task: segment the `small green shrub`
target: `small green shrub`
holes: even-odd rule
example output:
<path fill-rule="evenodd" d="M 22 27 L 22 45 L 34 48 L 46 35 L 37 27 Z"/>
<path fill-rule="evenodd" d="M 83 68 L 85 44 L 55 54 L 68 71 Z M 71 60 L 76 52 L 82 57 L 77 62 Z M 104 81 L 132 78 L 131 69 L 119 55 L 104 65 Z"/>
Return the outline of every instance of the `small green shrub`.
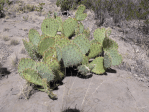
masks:
<path fill-rule="evenodd" d="M 20 43 L 16 40 L 11 40 L 10 45 L 18 45 Z"/>
<path fill-rule="evenodd" d="M 43 5 L 45 5 L 45 3 L 39 3 L 38 7 L 36 7 L 36 11 L 37 11 L 41 12 L 43 8 Z"/>
<path fill-rule="evenodd" d="M 0 17 L 4 16 L 3 15 L 3 10 L 4 6 L 3 8 L 4 4 L 6 4 L 11 5 L 9 4 L 13 3 L 8 0 L 0 0 Z"/>
<path fill-rule="evenodd" d="M 3 39 L 5 41 L 9 41 L 11 39 L 7 36 L 4 36 Z"/>
<path fill-rule="evenodd" d="M 71 8 L 71 10 L 76 9 L 76 7 L 81 3 L 77 1 L 67 0 L 57 0 L 56 4 L 59 8 L 60 5 L 62 11 L 70 10 Z"/>

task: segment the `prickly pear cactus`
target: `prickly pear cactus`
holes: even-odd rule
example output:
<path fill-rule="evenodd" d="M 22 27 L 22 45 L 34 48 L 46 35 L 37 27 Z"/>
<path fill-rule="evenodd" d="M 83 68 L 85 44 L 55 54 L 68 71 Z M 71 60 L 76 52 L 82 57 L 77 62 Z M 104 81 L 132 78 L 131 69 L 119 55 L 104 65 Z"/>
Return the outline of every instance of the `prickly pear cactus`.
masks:
<path fill-rule="evenodd" d="M 83 25 L 80 21 L 85 19 L 87 15 L 83 13 L 85 9 L 85 5 L 80 5 L 77 10 L 75 18 L 70 17 L 64 21 L 55 13 L 53 18 L 45 18 L 41 24 L 42 36 L 34 29 L 29 30 L 29 43 L 27 40 L 23 40 L 23 43 L 27 52 L 31 59 L 27 58 L 22 58 L 19 63 L 18 67 L 18 71 L 20 75 L 28 82 L 37 85 L 41 86 L 38 90 L 44 91 L 51 97 L 49 98 L 55 99 L 56 97 L 51 90 L 58 85 L 55 85 L 54 87 L 50 86 L 50 82 L 58 81 L 63 79 L 65 75 L 63 70 L 63 68 L 77 66 L 78 71 L 83 75 L 85 75 L 90 72 L 97 74 L 102 74 L 109 68 L 114 65 L 119 65 L 122 61 L 122 56 L 118 52 L 118 44 L 114 41 L 109 38 L 111 33 L 111 29 L 99 28 L 96 29 L 93 34 L 94 38 L 91 42 L 89 39 L 90 33 L 89 29 L 85 29 Z M 98 56 L 103 52 L 104 50 L 104 56 Z M 61 32 L 61 34 L 57 34 L 57 32 Z M 94 61 L 90 62 L 90 59 Z M 70 37 L 74 36 L 74 38 Z"/>

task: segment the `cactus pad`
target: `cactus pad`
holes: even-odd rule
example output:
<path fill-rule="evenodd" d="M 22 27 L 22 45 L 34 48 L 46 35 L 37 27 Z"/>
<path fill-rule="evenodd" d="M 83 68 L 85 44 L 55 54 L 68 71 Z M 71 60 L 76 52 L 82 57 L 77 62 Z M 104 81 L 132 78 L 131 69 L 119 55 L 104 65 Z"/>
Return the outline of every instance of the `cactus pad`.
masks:
<path fill-rule="evenodd" d="M 37 62 L 36 67 L 36 69 L 38 73 L 42 78 L 46 78 L 48 82 L 53 81 L 54 80 L 54 76 L 53 72 L 49 66 L 48 64 L 41 62 Z"/>
<path fill-rule="evenodd" d="M 59 27 L 58 31 L 62 32 L 62 25 L 63 21 L 62 20 L 60 17 L 56 17 L 57 22 L 59 23 Z"/>
<path fill-rule="evenodd" d="M 35 70 L 36 70 L 36 62 L 31 59 L 27 58 L 23 58 L 19 61 L 18 68 L 18 72 L 21 73 L 22 72 L 26 69 L 31 68 Z"/>
<path fill-rule="evenodd" d="M 57 59 L 53 57 L 51 57 L 49 56 L 46 61 L 46 62 L 49 66 L 52 71 L 57 70 L 61 69 L 60 68 L 60 65 Z"/>
<path fill-rule="evenodd" d="M 93 40 L 91 44 L 90 51 L 88 56 L 89 58 L 93 58 L 100 54 L 102 51 L 102 47 L 100 43 L 95 40 L 96 41 Z"/>
<path fill-rule="evenodd" d="M 90 64 L 92 65 L 96 65 L 95 66 L 91 71 L 97 74 L 101 74 L 105 72 L 105 70 L 103 64 L 103 57 L 97 57 L 99 58 L 95 58 Z"/>
<path fill-rule="evenodd" d="M 97 40 L 102 46 L 103 42 L 103 39 L 104 41 L 106 29 L 104 28 L 99 28 L 95 30 L 93 34 L 96 41 Z"/>
<path fill-rule="evenodd" d="M 75 18 L 77 21 L 81 21 L 84 20 L 87 16 L 87 14 L 83 13 L 86 7 L 84 5 L 80 5 L 77 10 L 76 15 L 75 13 Z"/>
<path fill-rule="evenodd" d="M 28 82 L 38 85 L 42 86 L 42 81 L 41 76 L 38 75 L 37 71 L 34 70 L 30 68 L 26 69 L 25 69 L 22 74 L 23 78 L 27 80 Z"/>
<path fill-rule="evenodd" d="M 70 37 L 75 31 L 75 27 L 76 27 L 78 23 L 77 22 L 75 19 L 69 17 L 69 18 L 65 20 L 63 24 L 63 28 L 62 32 L 66 37 Z"/>
<path fill-rule="evenodd" d="M 31 43 L 32 41 L 33 45 L 38 46 L 38 44 L 40 41 L 40 34 L 38 33 L 39 32 L 34 29 L 31 29 L 29 32 L 28 36 Z"/>
<path fill-rule="evenodd" d="M 112 58 L 109 56 L 111 55 L 109 55 L 106 53 L 105 52 L 104 59 L 104 67 L 106 68 L 110 68 L 112 64 Z"/>
<path fill-rule="evenodd" d="M 91 71 L 94 67 L 96 65 L 90 64 L 86 64 L 88 65 L 81 65 L 77 67 L 78 71 L 83 75 L 85 75 Z"/>
<path fill-rule="evenodd" d="M 54 47 L 55 41 L 56 40 L 52 37 L 44 37 L 40 42 L 38 46 L 38 52 L 43 55 L 43 54 L 48 48 L 53 47 Z"/>
<path fill-rule="evenodd" d="M 108 52 L 105 52 L 111 57 L 112 61 L 112 65 L 119 65 L 122 61 L 122 56 L 117 53 L 119 52 L 115 49 L 110 49 L 112 50 L 108 50 Z"/>
<path fill-rule="evenodd" d="M 22 39 L 23 43 L 25 48 L 28 53 L 28 54 L 33 60 L 37 60 L 38 59 L 36 55 L 37 48 L 30 42 L 26 42 L 28 41 Z"/>
<path fill-rule="evenodd" d="M 103 50 L 106 51 L 111 50 L 109 49 L 114 49 L 118 50 L 118 45 L 115 41 L 111 39 L 106 37 L 103 42 Z"/>
<path fill-rule="evenodd" d="M 41 29 L 44 34 L 48 36 L 53 37 L 57 34 L 57 31 L 59 27 L 59 25 L 57 21 L 58 20 L 56 20 L 52 18 L 46 18 L 48 19 L 44 19 L 41 26 Z"/>
<path fill-rule="evenodd" d="M 84 27 L 82 23 L 81 23 L 79 24 L 78 24 L 75 30 L 75 35 L 77 35 L 83 33 L 84 29 Z"/>
<path fill-rule="evenodd" d="M 55 57 L 56 59 L 56 48 L 55 47 L 51 47 L 43 53 L 43 59 L 45 63 L 47 59 L 47 57 Z"/>
<path fill-rule="evenodd" d="M 74 43 L 79 46 L 79 47 L 83 54 L 86 54 L 89 50 L 90 46 L 90 42 L 89 41 L 85 36 L 85 34 L 81 34 L 79 35 L 78 35 L 74 38 L 73 43 Z"/>
<path fill-rule="evenodd" d="M 81 63 L 83 59 L 83 55 L 79 49 L 79 47 L 75 44 L 69 44 L 65 46 L 62 48 L 62 57 L 64 64 L 65 67 L 76 65 Z"/>

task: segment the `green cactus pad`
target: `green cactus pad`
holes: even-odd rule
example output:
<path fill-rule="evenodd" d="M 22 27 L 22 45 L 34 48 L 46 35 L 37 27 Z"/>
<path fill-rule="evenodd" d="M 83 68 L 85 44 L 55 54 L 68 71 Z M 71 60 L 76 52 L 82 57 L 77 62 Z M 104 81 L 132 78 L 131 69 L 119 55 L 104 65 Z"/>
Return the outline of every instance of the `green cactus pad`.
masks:
<path fill-rule="evenodd" d="M 48 36 L 44 34 L 40 36 L 40 41 L 44 38 Z"/>
<path fill-rule="evenodd" d="M 69 17 L 69 18 L 64 21 L 63 26 L 62 32 L 65 36 L 66 37 L 68 38 L 69 37 L 75 32 L 75 28 L 77 25 L 78 24 L 76 20 L 72 18 Z"/>
<path fill-rule="evenodd" d="M 99 43 L 96 39 L 94 39 L 90 41 L 91 45 L 93 43 Z M 101 45 L 102 44 L 100 44 L 100 45 Z"/>
<path fill-rule="evenodd" d="M 28 54 L 33 60 L 37 60 L 38 59 L 35 53 L 37 50 L 37 49 L 31 42 L 27 42 L 27 40 L 22 39 L 23 43 L 25 48 L 28 53 Z"/>
<path fill-rule="evenodd" d="M 82 65 L 85 65 L 89 63 L 88 61 L 89 59 L 90 58 L 84 55 L 82 63 Z"/>
<path fill-rule="evenodd" d="M 30 68 L 27 69 L 25 69 L 22 74 L 23 78 L 27 80 L 27 81 L 36 85 L 38 85 L 42 86 L 42 80 L 38 73 L 36 73 L 38 72 Z"/>
<path fill-rule="evenodd" d="M 59 27 L 58 31 L 61 32 L 62 32 L 62 26 L 63 22 L 61 18 L 62 17 L 56 17 L 57 22 L 59 23 Z"/>
<path fill-rule="evenodd" d="M 118 45 L 115 41 L 111 39 L 106 37 L 103 42 L 103 50 L 106 51 L 111 50 L 109 49 L 114 49 L 118 50 Z"/>
<path fill-rule="evenodd" d="M 96 41 L 97 40 L 102 46 L 105 36 L 106 29 L 104 28 L 99 28 L 95 30 L 93 34 Z"/>
<path fill-rule="evenodd" d="M 101 74 L 105 72 L 105 70 L 103 64 L 103 57 L 100 57 L 96 58 L 89 64 L 94 65 L 96 66 L 90 71 L 93 72 L 97 74 Z"/>
<path fill-rule="evenodd" d="M 55 42 L 56 40 L 56 39 L 61 37 L 60 33 L 59 35 L 58 33 L 55 37 Z"/>
<path fill-rule="evenodd" d="M 63 79 L 65 72 L 65 68 L 63 64 L 62 63 L 60 64 L 61 59 L 59 62 L 57 58 L 51 57 L 47 57 L 49 58 L 47 62 L 50 61 L 49 65 L 52 70 L 53 71 L 55 76 L 57 76 L 53 79 L 56 80 L 54 81 L 61 80 L 62 77 Z"/>
<path fill-rule="evenodd" d="M 117 65 L 121 64 L 122 60 L 122 56 L 117 53 L 119 52 L 115 49 L 110 49 L 112 50 L 108 50 L 107 53 L 105 50 L 105 54 L 106 53 L 111 57 L 112 61 L 112 65 Z"/>
<path fill-rule="evenodd" d="M 53 94 L 53 92 L 51 91 L 49 86 L 47 82 L 49 81 L 45 78 L 42 79 L 42 85 L 43 83 L 44 90 L 48 95 L 49 96 L 53 99 L 57 98 L 57 95 Z M 41 90 L 42 92 L 42 89 Z"/>
<path fill-rule="evenodd" d="M 37 30 L 33 29 L 32 28 L 29 32 L 28 36 L 30 41 L 31 42 L 36 46 L 38 46 L 38 44 L 40 40 L 40 35 Z"/>
<path fill-rule="evenodd" d="M 51 47 L 43 53 L 43 59 L 45 63 L 47 59 L 47 57 L 51 56 L 49 57 L 56 57 L 54 58 L 58 57 L 56 55 L 56 48 L 55 47 Z"/>
<path fill-rule="evenodd" d="M 83 33 L 84 29 L 84 27 L 82 23 L 78 23 L 78 24 L 75 30 L 75 35 L 77 35 Z"/>
<path fill-rule="evenodd" d="M 78 21 L 84 20 L 87 16 L 88 15 L 83 13 L 86 7 L 84 5 L 80 5 L 77 10 L 76 14 L 75 15 L 75 19 Z"/>
<path fill-rule="evenodd" d="M 37 72 L 42 78 L 46 78 L 48 82 L 53 81 L 54 80 L 54 76 L 53 72 L 49 66 L 48 64 L 41 62 L 37 62 L 36 67 Z"/>
<path fill-rule="evenodd" d="M 64 63 L 64 66 L 67 67 L 79 64 L 81 63 L 83 59 L 83 55 L 79 49 L 79 47 L 75 44 L 69 44 L 65 46 L 62 48 L 62 59 Z"/>
<path fill-rule="evenodd" d="M 79 7 L 78 5 L 77 11 L 75 15 L 78 15 L 83 13 L 86 8 L 84 5 L 80 5 Z"/>
<path fill-rule="evenodd" d="M 85 65 L 81 65 L 77 67 L 78 71 L 83 75 L 85 75 L 91 71 L 91 70 L 96 66 L 92 64 L 89 64 Z"/>
<path fill-rule="evenodd" d="M 60 61 L 62 57 L 62 50 L 61 49 L 66 45 L 72 42 L 67 38 L 63 37 L 58 36 L 60 37 L 55 38 L 56 42 L 55 44 L 56 48 L 56 50 L 58 61 Z"/>
<path fill-rule="evenodd" d="M 79 46 L 79 48 L 82 52 L 84 55 L 88 52 L 90 47 L 90 43 L 88 39 L 86 39 L 85 34 L 81 34 L 79 35 L 78 35 L 74 38 L 73 43 L 74 43 Z"/>
<path fill-rule="evenodd" d="M 91 58 L 93 58 L 100 54 L 102 51 L 102 47 L 100 43 L 98 41 L 97 43 L 95 39 L 95 42 L 92 41 L 89 53 L 88 57 Z"/>
<path fill-rule="evenodd" d="M 58 61 L 60 61 L 62 58 L 62 49 L 60 47 L 56 46 L 56 52 Z"/>
<path fill-rule="evenodd" d="M 84 20 L 87 16 L 87 14 L 80 14 L 76 16 L 76 20 L 79 21 L 80 21 Z"/>
<path fill-rule="evenodd" d="M 58 20 L 56 20 L 52 18 L 46 18 L 48 19 L 44 19 L 41 26 L 41 29 L 44 34 L 48 36 L 53 37 L 57 34 L 57 31 L 59 27 L 59 25 L 57 21 Z"/>
<path fill-rule="evenodd" d="M 46 61 L 46 62 L 49 66 L 52 71 L 60 69 L 60 65 L 57 59 L 53 57 L 51 57 L 49 56 Z"/>
<path fill-rule="evenodd" d="M 104 67 L 106 68 L 110 68 L 112 64 L 112 59 L 109 54 L 105 53 L 104 56 Z"/>
<path fill-rule="evenodd" d="M 43 55 L 44 52 L 51 47 L 54 47 L 55 41 L 56 40 L 52 37 L 44 37 L 40 42 L 38 46 L 38 52 Z"/>
<path fill-rule="evenodd" d="M 55 45 L 61 47 L 61 48 L 66 45 L 70 43 L 71 41 L 69 39 L 62 36 L 59 36 L 55 38 Z"/>
<path fill-rule="evenodd" d="M 26 69 L 31 68 L 35 70 L 36 70 L 36 62 L 34 60 L 27 58 L 21 58 L 20 62 L 19 60 L 18 69 L 19 74 L 20 73 L 24 71 Z"/>

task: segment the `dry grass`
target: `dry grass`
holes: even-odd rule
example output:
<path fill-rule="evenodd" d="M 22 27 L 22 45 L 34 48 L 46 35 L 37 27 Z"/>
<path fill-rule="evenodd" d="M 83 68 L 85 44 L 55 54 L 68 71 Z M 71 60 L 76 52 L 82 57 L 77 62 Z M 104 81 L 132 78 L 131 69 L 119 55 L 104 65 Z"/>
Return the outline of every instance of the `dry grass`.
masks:
<path fill-rule="evenodd" d="M 22 54 L 26 54 L 26 52 L 25 48 L 22 48 L 21 53 Z"/>
<path fill-rule="evenodd" d="M 11 39 L 7 36 L 4 36 L 3 39 L 5 41 L 9 41 Z"/>
<path fill-rule="evenodd" d="M 19 41 L 15 40 L 11 40 L 10 45 L 18 45 L 19 43 Z"/>
<path fill-rule="evenodd" d="M 4 8 L 5 13 L 6 11 L 5 16 L 6 14 L 5 19 L 9 19 L 9 14 L 13 13 L 14 12 L 18 14 L 20 13 L 24 13 L 28 12 L 26 13 L 33 11 L 37 10 L 35 9 L 37 8 L 33 5 L 23 3 L 23 1 L 17 1 L 16 4 L 13 4 L 8 7 L 9 6 L 5 7 Z"/>
<path fill-rule="evenodd" d="M 9 28 L 5 28 L 4 27 L 3 32 L 8 31 L 9 31 Z"/>
<path fill-rule="evenodd" d="M 27 15 L 28 16 L 23 16 L 23 20 L 26 21 L 28 20 L 29 16 Z"/>
<path fill-rule="evenodd" d="M 16 70 L 17 70 L 19 60 L 16 54 L 13 60 L 12 58 L 12 63 L 11 63 L 13 68 Z"/>
<path fill-rule="evenodd" d="M 24 29 L 24 31 L 28 31 L 28 29 Z"/>

